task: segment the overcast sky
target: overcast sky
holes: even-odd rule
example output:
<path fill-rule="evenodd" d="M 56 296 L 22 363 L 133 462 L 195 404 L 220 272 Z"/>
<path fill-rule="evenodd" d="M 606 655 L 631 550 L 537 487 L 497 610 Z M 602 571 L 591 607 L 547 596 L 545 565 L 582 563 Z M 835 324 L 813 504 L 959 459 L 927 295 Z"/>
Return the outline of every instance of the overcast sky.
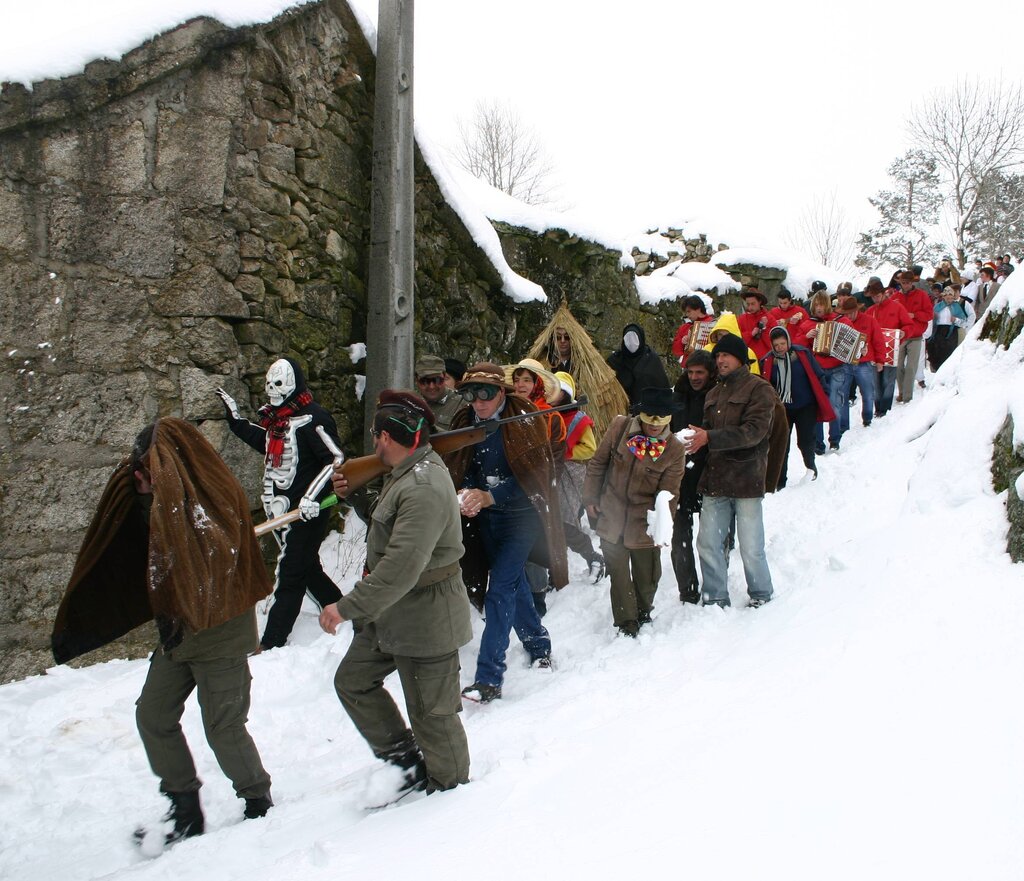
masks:
<path fill-rule="evenodd" d="M 509 4 L 468 0 L 417 0 L 415 81 L 418 121 L 437 141 L 453 140 L 455 116 L 469 114 L 478 98 L 506 98 L 539 133 L 556 166 L 563 198 L 584 211 L 635 227 L 670 223 L 680 218 L 706 215 L 768 247 L 783 239 L 808 201 L 835 191 L 860 230 L 876 217 L 865 199 L 887 183 L 886 167 L 907 148 L 904 120 L 914 102 L 966 75 L 1024 79 L 1024 56 L 1020 51 L 1024 7 L 1019 3 L 870 1 L 844 5 L 785 0 L 769 3 L 695 3 L 682 0 L 519 0 Z"/>
<path fill-rule="evenodd" d="M 885 168 L 907 148 L 904 120 L 914 103 L 966 76 L 1024 79 L 1024 58 L 1020 51 L 1024 5 L 990 0 L 915 2 L 867 0 L 839 6 L 801 0 L 778 0 L 772 3 L 696 3 L 677 0 L 416 0 L 415 89 L 418 127 L 440 145 L 454 143 L 458 116 L 469 117 L 478 99 L 506 99 L 539 134 L 553 162 L 562 201 L 624 233 L 701 217 L 709 231 L 734 245 L 783 245 L 801 213 L 813 199 L 836 192 L 857 230 L 869 227 L 876 217 L 865 199 L 887 183 Z M 30 3 L 7 2 L 0 29 L 0 78 L 27 79 L 77 72 L 93 56 L 117 57 L 156 32 L 198 14 L 211 14 L 232 25 L 270 19 L 289 0 L 34 0 Z M 375 17 L 378 0 L 353 0 Z"/>

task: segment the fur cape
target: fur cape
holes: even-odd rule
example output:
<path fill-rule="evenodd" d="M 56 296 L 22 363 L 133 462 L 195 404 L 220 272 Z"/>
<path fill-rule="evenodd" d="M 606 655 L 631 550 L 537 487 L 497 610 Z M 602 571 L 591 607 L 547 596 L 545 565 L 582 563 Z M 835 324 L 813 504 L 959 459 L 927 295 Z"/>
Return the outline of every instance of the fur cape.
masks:
<path fill-rule="evenodd" d="M 555 368 L 559 361 L 555 344 L 555 329 L 561 327 L 568 333 L 571 344 L 571 372 L 576 385 L 577 393 L 586 393 L 589 403 L 582 408 L 594 421 L 595 435 L 601 439 L 614 417 L 628 413 L 629 402 L 626 394 L 617 380 L 615 372 L 596 349 L 586 331 L 572 315 L 567 305 L 564 301 L 556 311 L 547 326 L 539 334 L 527 356 Z"/>
<path fill-rule="evenodd" d="M 542 535 L 546 541 L 546 554 L 531 555 L 531 559 L 549 568 L 552 583 L 558 590 L 568 583 L 567 551 L 555 478 L 555 463 L 547 428 L 547 415 L 502 425 L 500 429 L 506 457 L 516 479 L 540 516 L 543 528 Z M 460 487 L 473 455 L 474 445 L 469 445 L 443 456 L 457 489 Z M 518 396 L 508 395 L 502 416 L 511 416 L 536 409 L 533 404 Z M 479 582 L 479 567 L 473 563 L 471 550 L 467 541 L 467 552 L 463 559 L 464 569 L 470 570 L 470 581 Z M 457 414 L 451 429 L 465 427 L 471 423 L 472 409 L 467 408 Z"/>
<path fill-rule="evenodd" d="M 215 627 L 245 612 L 272 592 L 272 584 L 258 548 L 245 491 L 209 442 L 194 426 L 180 419 L 164 418 L 156 423 L 151 446 L 144 457 L 154 487 L 148 527 L 135 490 L 132 459 L 122 460 L 107 483 L 82 545 L 54 625 L 51 642 L 55 660 L 61 664 L 108 643 L 155 617 L 172 623 L 177 631 L 196 632 Z"/>

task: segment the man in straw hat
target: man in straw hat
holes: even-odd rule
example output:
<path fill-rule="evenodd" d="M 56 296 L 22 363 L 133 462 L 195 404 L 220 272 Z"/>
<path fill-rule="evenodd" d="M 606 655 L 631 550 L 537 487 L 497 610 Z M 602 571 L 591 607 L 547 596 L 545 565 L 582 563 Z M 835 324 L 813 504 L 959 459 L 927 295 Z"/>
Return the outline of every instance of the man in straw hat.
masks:
<path fill-rule="evenodd" d="M 627 411 L 629 404 L 626 394 L 617 381 L 614 370 L 607 365 L 586 331 L 573 316 L 564 301 L 555 312 L 551 320 L 538 336 L 528 354 L 530 358 L 537 359 L 554 371 L 563 371 L 571 374 L 575 382 L 577 394 L 586 394 L 588 401 L 584 408 L 594 421 L 595 431 L 600 438 L 614 417 Z"/>
<path fill-rule="evenodd" d="M 456 494 L 446 467 L 429 442 L 435 416 L 422 398 L 405 391 L 384 390 L 379 397 L 371 431 L 376 457 L 391 468 L 370 511 L 367 544 L 366 573 L 339 602 L 325 607 L 320 617 L 321 628 L 333 634 L 339 624 L 348 619 L 359 627 L 335 675 L 335 686 L 340 702 L 376 756 L 402 771 L 396 795 L 415 789 L 445 790 L 469 781 L 469 754 L 466 736 L 458 714 L 461 710 L 458 649 L 472 638 L 469 604 L 459 564 L 463 551 L 461 521 Z M 409 721 L 408 728 L 383 682 L 396 669 L 402 685 Z M 349 495 L 344 474 L 336 468 L 332 483 L 339 498 Z"/>
<path fill-rule="evenodd" d="M 583 492 L 584 504 L 598 534 L 611 582 L 610 595 L 614 625 L 623 636 L 636 637 L 641 626 L 649 622 L 661 574 L 660 550 L 648 532 L 648 512 L 653 509 L 659 493 L 668 492 L 671 496 L 670 507 L 674 518 L 685 461 L 684 447 L 670 431 L 671 417 L 678 410 L 669 388 L 646 388 L 640 394 L 632 416 L 619 416 L 610 426 L 588 466 Z"/>
<path fill-rule="evenodd" d="M 473 684 L 462 690 L 467 699 L 485 703 L 501 697 L 510 632 L 514 628 L 535 667 L 551 669 L 551 641 L 536 611 L 525 571 L 526 560 L 541 536 L 546 542 L 551 583 L 558 589 L 567 583 L 566 551 L 555 479 L 555 461 L 544 415 L 506 423 L 479 442 L 444 456 L 459 494 L 462 515 L 477 527 L 476 538 L 467 547 L 466 557 L 483 555 L 490 575 L 484 606 L 486 621 Z M 537 410 L 531 403 L 513 394 L 502 367 L 489 361 L 471 365 L 458 387 L 471 407 L 457 416 L 452 429 Z"/>

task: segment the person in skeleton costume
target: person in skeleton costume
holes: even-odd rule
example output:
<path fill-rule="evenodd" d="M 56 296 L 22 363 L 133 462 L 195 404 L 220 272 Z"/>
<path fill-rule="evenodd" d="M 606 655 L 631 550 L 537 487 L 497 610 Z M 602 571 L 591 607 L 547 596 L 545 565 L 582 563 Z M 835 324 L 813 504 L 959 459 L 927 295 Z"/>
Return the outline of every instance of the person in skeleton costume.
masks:
<path fill-rule="evenodd" d="M 323 570 L 318 550 L 327 532 L 330 510 L 320 510 L 320 501 L 330 493 L 329 475 L 334 456 L 318 432 L 325 432 L 336 447 L 339 443 L 335 422 L 331 415 L 313 400 L 300 365 L 291 358 L 280 358 L 267 369 L 265 389 L 270 402 L 259 410 L 257 425 L 241 417 L 236 403 L 224 389 L 217 390 L 226 410 L 229 427 L 235 435 L 265 456 L 262 501 L 267 518 L 272 518 L 297 508 L 302 518 L 273 532 L 280 549 L 276 572 L 274 597 L 259 651 L 284 645 L 299 613 L 304 594 L 308 593 L 321 609 L 341 598 L 341 592 Z"/>

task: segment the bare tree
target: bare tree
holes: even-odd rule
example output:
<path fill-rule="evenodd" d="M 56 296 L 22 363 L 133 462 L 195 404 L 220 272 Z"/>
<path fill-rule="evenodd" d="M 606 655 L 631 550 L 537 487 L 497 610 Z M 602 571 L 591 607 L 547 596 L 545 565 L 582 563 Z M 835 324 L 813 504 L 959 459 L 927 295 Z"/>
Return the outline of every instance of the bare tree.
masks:
<path fill-rule="evenodd" d="M 935 159 L 949 189 L 953 239 L 958 263 L 963 268 L 967 255 L 967 232 L 985 192 L 991 190 L 991 178 L 1019 166 L 1024 158 L 1024 93 L 1020 83 L 964 79 L 951 89 L 935 92 L 912 110 L 909 125 L 909 134 L 912 141 Z"/>
<path fill-rule="evenodd" d="M 528 203 L 543 204 L 551 202 L 553 187 L 553 167 L 533 129 L 525 124 L 509 103 L 492 100 L 478 102 L 470 119 L 459 121 L 459 143 L 452 152 L 457 162 L 470 173 L 508 194 Z"/>
<path fill-rule="evenodd" d="M 823 264 L 843 273 L 851 269 L 855 251 L 855 237 L 847 213 L 839 202 L 837 193 L 834 189 L 827 195 L 816 195 L 804 208 L 787 234 L 787 243 L 793 248 L 813 255 Z"/>

